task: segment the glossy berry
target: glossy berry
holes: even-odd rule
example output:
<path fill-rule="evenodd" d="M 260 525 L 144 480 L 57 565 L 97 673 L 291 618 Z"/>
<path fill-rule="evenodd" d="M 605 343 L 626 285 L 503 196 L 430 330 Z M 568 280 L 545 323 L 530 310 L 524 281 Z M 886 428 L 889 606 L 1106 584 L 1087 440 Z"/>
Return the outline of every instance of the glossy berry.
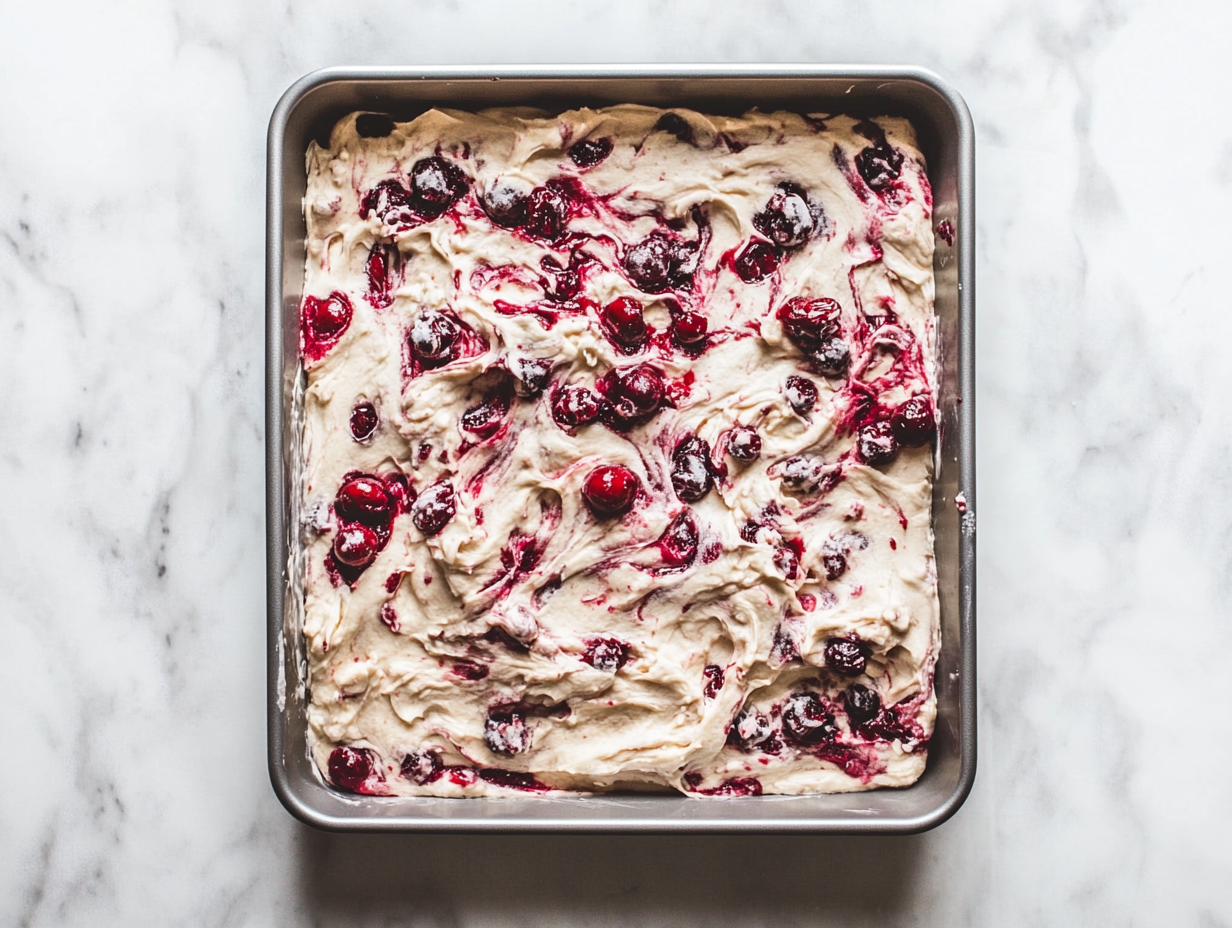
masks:
<path fill-rule="evenodd" d="M 791 695 L 785 702 L 782 713 L 783 732 L 791 740 L 799 744 L 808 745 L 833 740 L 838 731 L 833 717 L 825 708 L 818 697 L 811 693 Z"/>
<path fill-rule="evenodd" d="M 610 517 L 622 515 L 632 507 L 640 487 L 640 483 L 636 475 L 628 468 L 618 465 L 603 465 L 592 470 L 585 480 L 582 491 L 583 498 L 593 513 L 599 517 Z"/>
<path fill-rule="evenodd" d="M 444 771 L 439 754 L 435 751 L 429 750 L 421 750 L 408 753 L 403 759 L 400 766 L 400 772 L 403 777 L 411 780 L 419 785 L 425 785 L 434 781 L 440 777 Z"/>
<path fill-rule="evenodd" d="M 607 673 L 614 673 L 620 670 L 627 662 L 629 658 L 630 647 L 627 643 L 614 638 L 592 638 L 585 642 L 586 647 L 582 655 L 582 660 L 597 670 Z"/>
<path fill-rule="evenodd" d="M 654 131 L 665 132 L 674 136 L 680 141 L 687 144 L 693 144 L 695 140 L 693 128 L 684 118 L 673 112 L 667 112 L 662 115 L 654 126 Z"/>
<path fill-rule="evenodd" d="M 795 580 L 800 574 L 800 563 L 798 554 L 791 546 L 783 545 L 776 549 L 774 556 L 774 565 L 787 580 Z"/>
<path fill-rule="evenodd" d="M 870 651 L 867 645 L 860 641 L 847 638 L 835 638 L 827 640 L 824 650 L 826 666 L 838 674 L 845 676 L 857 676 L 864 671 Z"/>
<path fill-rule="evenodd" d="M 692 563 L 696 555 L 699 539 L 697 524 L 691 510 L 685 509 L 671 522 L 658 543 L 663 560 L 669 567 L 682 567 Z"/>
<path fill-rule="evenodd" d="M 740 746 L 747 750 L 763 743 L 771 736 L 773 729 L 770 719 L 764 714 L 753 707 L 747 707 L 742 710 L 733 723 L 731 734 L 734 741 Z"/>
<path fill-rule="evenodd" d="M 411 516 L 413 524 L 426 536 L 432 536 L 440 532 L 456 513 L 456 498 L 452 484 L 447 481 L 441 481 L 426 488 L 417 498 L 411 508 Z"/>
<path fill-rule="evenodd" d="M 935 422 L 928 396 L 916 396 L 906 401 L 895 413 L 892 419 L 892 425 L 894 436 L 900 445 L 910 447 L 919 447 L 929 443 L 935 431 Z"/>
<path fill-rule="evenodd" d="M 710 463 L 710 448 L 707 442 L 695 436 L 686 439 L 678 445 L 673 455 L 673 465 L 671 473 L 672 486 L 678 498 L 686 502 L 698 501 L 709 492 L 713 485 L 713 476 Z"/>
<path fill-rule="evenodd" d="M 358 442 L 364 442 L 372 436 L 379 423 L 379 417 L 374 404 L 367 402 L 360 402 L 353 407 L 349 421 L 349 426 L 353 439 Z"/>
<path fill-rule="evenodd" d="M 607 304 L 599 313 L 600 322 L 604 333 L 609 340 L 625 354 L 635 354 L 644 347 L 648 336 L 648 329 L 644 319 L 643 308 L 640 302 L 630 297 L 620 297 Z"/>
<path fill-rule="evenodd" d="M 863 425 L 857 430 L 856 445 L 860 459 L 870 466 L 883 466 L 893 461 L 898 451 L 898 445 L 890 422 L 884 420 Z"/>
<path fill-rule="evenodd" d="M 395 291 L 401 286 L 403 273 L 403 262 L 401 254 L 396 245 L 389 243 L 378 243 L 373 245 L 366 263 L 366 272 L 368 283 L 366 297 L 370 305 L 378 309 L 388 307 L 393 303 Z"/>
<path fill-rule="evenodd" d="M 825 297 L 811 300 L 799 297 L 786 301 L 776 312 L 776 318 L 781 322 L 785 336 L 804 352 L 811 353 L 821 348 L 824 342 L 838 333 L 841 307 L 835 300 Z"/>
<path fill-rule="evenodd" d="M 546 359 L 520 358 L 513 365 L 513 373 L 515 378 L 514 389 L 519 396 L 527 398 L 539 395 L 546 387 L 550 379 L 552 368 L 552 362 Z"/>
<path fill-rule="evenodd" d="M 375 764 L 370 751 L 366 749 L 358 749 L 347 746 L 339 746 L 331 752 L 328 762 L 328 771 L 331 782 L 339 788 L 358 793 L 375 772 Z"/>
<path fill-rule="evenodd" d="M 568 151 L 569 156 L 576 166 L 583 169 L 591 168 L 600 163 L 608 157 L 613 149 L 613 144 L 611 140 L 606 138 L 585 139 L 574 144 Z"/>
<path fill-rule="evenodd" d="M 834 336 L 822 340 L 818 347 L 809 353 L 810 363 L 813 369 L 824 376 L 835 377 L 845 376 L 848 372 L 850 365 L 850 351 L 846 343 L 840 337 Z"/>
<path fill-rule="evenodd" d="M 806 193 L 801 188 L 789 183 L 782 183 L 774 192 L 762 211 L 756 214 L 753 219 L 754 227 L 778 246 L 789 248 L 803 244 L 813 233 L 816 226 L 816 220 Z"/>
<path fill-rule="evenodd" d="M 355 127 L 357 134 L 363 138 L 384 138 L 392 134 L 395 129 L 394 121 L 388 115 L 377 113 L 363 113 L 356 117 Z"/>
<path fill-rule="evenodd" d="M 631 368 L 613 368 L 597 382 L 597 386 L 606 401 L 599 411 L 605 422 L 613 428 L 621 431 L 626 430 L 653 417 L 663 404 L 665 389 L 662 378 L 658 371 L 647 365 L 641 364 Z"/>
<path fill-rule="evenodd" d="M 527 217 L 528 194 L 510 183 L 497 180 L 480 199 L 480 204 L 486 214 L 493 223 L 506 228 L 517 228 L 525 224 Z"/>
<path fill-rule="evenodd" d="M 570 201 L 559 187 L 550 184 L 533 189 L 526 201 L 526 219 L 524 227 L 529 234 L 549 240 L 554 240 L 560 237 L 564 231 L 570 215 Z"/>
<path fill-rule="evenodd" d="M 344 565 L 356 568 L 367 567 L 375 558 L 380 546 L 380 542 L 373 530 L 367 526 L 358 523 L 342 526 L 335 539 L 332 550 L 334 559 Z"/>
<path fill-rule="evenodd" d="M 353 314 L 352 305 L 346 295 L 336 291 L 323 299 L 309 296 L 304 298 L 302 310 L 302 323 L 305 351 L 311 357 L 319 357 L 322 353 L 319 349 L 334 344 L 348 328 Z"/>
<path fill-rule="evenodd" d="M 727 436 L 727 453 L 736 460 L 746 463 L 756 460 L 760 455 L 762 443 L 760 437 L 755 429 L 744 426 L 734 426 Z"/>
<path fill-rule="evenodd" d="M 872 190 L 879 191 L 889 185 L 892 180 L 900 176 L 903 159 L 902 154 L 890 146 L 884 138 L 874 145 L 867 147 L 855 156 L 856 167 L 860 175 Z"/>
<path fill-rule="evenodd" d="M 394 513 L 409 512 L 410 506 L 415 497 L 414 492 L 410 488 L 408 480 L 404 473 L 396 472 L 385 476 L 384 483 L 390 497 Z"/>
<path fill-rule="evenodd" d="M 516 711 L 505 709 L 492 709 L 485 721 L 484 739 L 488 748 L 494 753 L 506 756 L 511 756 L 523 753 L 529 749 L 531 742 L 531 732 L 522 715 Z"/>
<path fill-rule="evenodd" d="M 507 388 L 494 391 L 479 403 L 467 409 L 460 418 L 461 428 L 482 440 L 489 438 L 498 432 L 503 421 L 510 411 L 512 402 L 511 391 Z"/>
<path fill-rule="evenodd" d="M 393 514 L 393 502 L 384 483 L 377 478 L 366 476 L 355 476 L 344 482 L 337 493 L 334 503 L 334 509 L 340 519 L 346 522 L 355 522 L 373 526 L 377 526 L 387 523 Z"/>
<path fill-rule="evenodd" d="M 854 727 L 862 724 L 877 716 L 881 708 L 880 698 L 876 692 L 869 688 L 859 684 L 854 684 L 848 689 L 843 698 L 848 717 Z"/>
<path fill-rule="evenodd" d="M 672 342 L 677 346 L 685 350 L 695 350 L 704 344 L 707 336 L 708 328 L 706 317 L 698 313 L 689 311 L 680 313 L 673 319 L 670 330 Z"/>
<path fill-rule="evenodd" d="M 660 232 L 655 232 L 627 249 L 624 261 L 624 268 L 631 282 L 642 291 L 648 293 L 660 293 L 673 289 L 686 289 L 691 287 L 697 260 L 697 245 L 673 239 Z"/>
<path fill-rule="evenodd" d="M 780 263 L 781 257 L 778 249 L 769 243 L 761 240 L 752 240 L 738 253 L 733 262 L 733 267 L 740 279 L 746 283 L 753 283 L 761 280 L 773 273 Z"/>
<path fill-rule="evenodd" d="M 704 680 L 703 689 L 703 694 L 706 699 L 714 699 L 720 691 L 725 681 L 725 672 L 724 668 L 714 664 L 705 666 L 703 673 Z"/>
<path fill-rule="evenodd" d="M 790 375 L 785 379 L 784 394 L 789 404 L 796 413 L 806 416 L 813 411 L 818 399 L 818 391 L 816 385 L 809 379 L 795 375 Z"/>
<path fill-rule="evenodd" d="M 565 384 L 555 391 L 551 401 L 551 409 L 554 420 L 559 424 L 567 428 L 573 428 L 593 421 L 599 414 L 599 401 L 591 391 L 581 386 Z"/>
<path fill-rule="evenodd" d="M 390 178 L 379 182 L 366 193 L 361 201 L 360 216 L 366 219 L 370 216 L 374 215 L 383 222 L 389 223 L 396 218 L 400 218 L 409 208 L 411 200 L 411 193 L 398 179 Z"/>
<path fill-rule="evenodd" d="M 418 316 L 411 326 L 409 340 L 412 355 L 424 367 L 430 369 L 438 368 L 454 360 L 457 354 L 457 344 L 460 333 L 458 325 L 449 316 L 434 310 L 427 310 Z"/>
<path fill-rule="evenodd" d="M 416 162 L 411 171 L 411 206 L 424 217 L 436 217 L 446 211 L 466 193 L 469 187 L 469 180 L 466 175 L 456 164 L 439 156 L 432 156 Z"/>

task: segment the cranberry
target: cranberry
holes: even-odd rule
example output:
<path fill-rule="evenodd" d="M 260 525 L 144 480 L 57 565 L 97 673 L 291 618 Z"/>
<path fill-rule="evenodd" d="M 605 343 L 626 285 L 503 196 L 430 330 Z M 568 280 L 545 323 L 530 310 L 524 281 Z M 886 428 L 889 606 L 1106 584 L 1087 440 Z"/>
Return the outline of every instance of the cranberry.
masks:
<path fill-rule="evenodd" d="M 394 292 L 401 286 L 403 270 L 401 253 L 396 246 L 390 243 L 377 243 L 371 248 L 366 264 L 366 271 L 368 283 L 366 297 L 371 306 L 378 309 L 390 306 L 394 300 Z"/>
<path fill-rule="evenodd" d="M 812 368 L 824 376 L 839 377 L 847 374 L 850 364 L 850 352 L 848 346 L 840 337 L 834 336 L 823 340 L 817 348 L 810 352 L 810 360 Z"/>
<path fill-rule="evenodd" d="M 441 481 L 426 488 L 417 498 L 411 509 L 412 523 L 426 536 L 433 536 L 440 532 L 456 513 L 456 499 L 452 484 L 447 481 Z"/>
<path fill-rule="evenodd" d="M 395 513 L 400 512 L 408 512 L 411 504 L 415 497 L 414 492 L 410 487 L 407 477 L 401 471 L 385 475 L 385 485 L 391 499 Z"/>
<path fill-rule="evenodd" d="M 822 562 L 826 572 L 827 579 L 831 581 L 836 580 L 844 574 L 847 568 L 847 561 L 845 555 L 840 551 L 823 549 L 822 558 Z"/>
<path fill-rule="evenodd" d="M 876 692 L 869 688 L 859 684 L 853 684 L 844 695 L 844 702 L 848 716 L 854 728 L 878 716 L 881 708 L 880 698 Z"/>
<path fill-rule="evenodd" d="M 569 148 L 568 153 L 571 160 L 580 168 L 584 169 L 593 167 L 607 158 L 613 149 L 612 140 L 605 138 L 581 140 Z"/>
<path fill-rule="evenodd" d="M 593 393 L 584 387 L 573 385 L 563 385 L 552 395 L 551 408 L 554 421 L 567 428 L 573 428 L 593 421 L 599 413 L 599 402 Z"/>
<path fill-rule="evenodd" d="M 795 375 L 789 375 L 786 379 L 784 393 L 789 403 L 795 412 L 803 416 L 812 412 L 818 400 L 818 391 L 816 385 L 809 379 Z"/>
<path fill-rule="evenodd" d="M 705 666 L 703 673 L 705 681 L 703 688 L 703 694 L 706 699 L 713 699 L 717 696 L 723 685 L 725 680 L 725 672 L 724 668 L 714 664 Z"/>
<path fill-rule="evenodd" d="M 858 454 L 863 461 L 871 466 L 880 466 L 892 462 L 897 453 L 898 445 L 890 422 L 883 420 L 859 427 L 856 441 Z"/>
<path fill-rule="evenodd" d="M 354 440 L 358 442 L 366 441 L 373 435 L 379 423 L 379 418 L 375 406 L 369 402 L 361 402 L 354 405 L 349 421 L 350 430 Z"/>
<path fill-rule="evenodd" d="M 458 325 L 448 316 L 436 310 L 427 310 L 416 318 L 410 329 L 409 339 L 412 353 L 423 367 L 431 369 L 438 368 L 454 360 L 460 331 Z"/>
<path fill-rule="evenodd" d="M 811 491 L 821 485 L 827 474 L 828 469 L 824 461 L 818 457 L 809 457 L 798 455 L 787 459 L 782 464 L 780 471 L 782 483 L 789 488 L 806 492 Z"/>
<path fill-rule="evenodd" d="M 349 326 L 353 313 L 350 301 L 344 293 L 335 291 L 326 298 L 305 297 L 302 310 L 302 324 L 306 352 L 316 347 L 331 345 L 337 341 Z"/>
<path fill-rule="evenodd" d="M 736 460 L 747 463 L 755 460 L 759 457 L 762 443 L 760 437 L 754 428 L 742 426 L 736 426 L 728 433 L 727 444 L 727 453 Z"/>
<path fill-rule="evenodd" d="M 582 495 L 592 512 L 599 517 L 622 515 L 631 508 L 640 487 L 640 483 L 636 475 L 628 468 L 618 465 L 603 465 L 592 470 L 586 479 L 582 491 Z"/>
<path fill-rule="evenodd" d="M 833 716 L 827 711 L 817 696 L 811 692 L 790 696 L 784 704 L 782 713 L 783 729 L 788 738 L 800 744 L 816 744 L 820 742 L 833 740 L 838 732 Z"/>
<path fill-rule="evenodd" d="M 665 112 L 654 125 L 654 131 L 660 131 L 668 133 L 674 136 L 680 141 L 687 144 L 694 144 L 695 140 L 693 128 L 684 118 L 673 112 Z"/>
<path fill-rule="evenodd" d="M 705 341 L 708 330 L 708 324 L 706 318 L 701 314 L 689 311 L 678 314 L 673 320 L 671 327 L 671 337 L 674 344 L 685 350 L 695 350 Z"/>
<path fill-rule="evenodd" d="M 467 409 L 461 416 L 460 424 L 463 429 L 473 434 L 482 440 L 492 437 L 499 429 L 503 420 L 510 412 L 512 400 L 511 391 L 507 388 L 495 390 L 479 403 Z"/>
<path fill-rule="evenodd" d="M 630 297 L 620 297 L 607 304 L 600 312 L 600 322 L 606 337 L 626 354 L 635 354 L 645 346 L 648 334 L 641 303 Z"/>
<path fill-rule="evenodd" d="M 365 219 L 374 214 L 383 222 L 389 223 L 392 214 L 400 214 L 410 207 L 411 194 L 398 179 L 390 178 L 377 183 L 363 197 L 360 207 L 360 216 Z"/>
<path fill-rule="evenodd" d="M 710 465 L 710 447 L 706 441 L 695 436 L 686 439 L 679 444 L 674 452 L 671 482 L 678 498 L 689 503 L 703 498 L 713 486 L 713 476 Z"/>
<path fill-rule="evenodd" d="M 796 660 L 799 656 L 799 646 L 788 630 L 781 625 L 776 628 L 770 652 L 772 661 L 780 665 Z"/>
<path fill-rule="evenodd" d="M 627 643 L 614 638 L 593 638 L 586 641 L 586 648 L 582 655 L 582 660 L 597 670 L 607 673 L 614 673 L 620 670 L 629 660 L 630 647 Z"/>
<path fill-rule="evenodd" d="M 552 361 L 545 359 L 522 358 L 515 362 L 513 371 L 515 378 L 514 388 L 518 395 L 527 398 L 536 396 L 542 392 L 549 382 L 552 368 Z"/>
<path fill-rule="evenodd" d="M 889 145 L 887 140 L 883 138 L 877 143 L 862 150 L 855 158 L 856 167 L 860 175 L 872 190 L 879 191 L 900 175 L 903 161 L 902 154 Z"/>
<path fill-rule="evenodd" d="M 421 750 L 408 753 L 403 759 L 400 766 L 401 775 L 419 785 L 425 785 L 436 780 L 443 774 L 444 770 L 439 754 L 435 751 L 429 750 Z"/>
<path fill-rule="evenodd" d="M 439 156 L 432 156 L 416 162 L 411 171 L 411 205 L 421 215 L 432 218 L 440 215 L 466 194 L 469 187 L 469 180 L 466 175 L 456 164 Z"/>
<path fill-rule="evenodd" d="M 818 350 L 826 340 L 837 334 L 841 307 L 835 300 L 825 297 L 812 300 L 798 297 L 785 302 L 776 312 L 776 317 L 780 322 L 787 338 L 808 354 Z"/>
<path fill-rule="evenodd" d="M 769 718 L 752 706 L 743 709 L 734 721 L 729 740 L 734 741 L 738 746 L 748 750 L 764 742 L 771 736 L 773 729 Z"/>
<path fill-rule="evenodd" d="M 533 189 L 526 201 L 526 219 L 525 228 L 528 233 L 549 240 L 554 240 L 560 237 L 564 231 L 570 215 L 570 202 L 565 194 L 558 186 L 550 184 Z"/>
<path fill-rule="evenodd" d="M 487 746 L 494 753 L 506 756 L 511 756 L 526 752 L 531 744 L 531 732 L 520 712 L 509 709 L 494 709 L 490 710 L 485 722 L 484 738 Z"/>
<path fill-rule="evenodd" d="M 372 529 L 364 525 L 356 523 L 341 528 L 333 544 L 333 556 L 339 562 L 350 567 L 365 567 L 374 560 L 380 546 L 379 540 Z"/>
<path fill-rule="evenodd" d="M 778 249 L 765 241 L 751 240 L 734 259 L 734 269 L 741 280 L 747 283 L 754 283 L 767 277 L 775 271 L 781 259 Z"/>
<path fill-rule="evenodd" d="M 792 547 L 786 545 L 778 547 L 774 555 L 774 565 L 788 580 L 796 579 L 800 571 L 800 564 L 799 555 Z"/>
<path fill-rule="evenodd" d="M 817 224 L 806 192 L 794 184 L 782 183 L 777 188 L 762 211 L 754 215 L 753 222 L 756 229 L 777 245 L 789 248 L 803 244 L 813 233 Z"/>
<path fill-rule="evenodd" d="M 508 228 L 518 228 L 526 222 L 527 214 L 528 196 L 522 189 L 505 182 L 496 181 L 481 199 L 480 204 L 486 214 L 493 223 Z"/>
<path fill-rule="evenodd" d="M 624 268 L 631 282 L 645 293 L 661 293 L 671 289 L 685 289 L 691 286 L 697 262 L 697 244 L 684 242 L 673 239 L 660 232 L 653 232 L 645 239 L 629 248 L 624 258 Z"/>
<path fill-rule="evenodd" d="M 844 676 L 859 676 L 865 669 L 869 654 L 869 647 L 860 641 L 849 638 L 836 638 L 827 640 L 824 650 L 826 667 Z"/>
<path fill-rule="evenodd" d="M 696 555 L 699 539 L 698 529 L 692 511 L 686 508 L 671 522 L 658 543 L 663 561 L 672 567 L 679 567 L 691 564 Z"/>
<path fill-rule="evenodd" d="M 631 368 L 613 368 L 598 381 L 597 386 L 606 401 L 599 411 L 605 422 L 613 428 L 622 431 L 648 420 L 660 409 L 664 400 L 664 383 L 658 371 L 647 365 L 641 364 Z"/>
<path fill-rule="evenodd" d="M 359 792 L 365 784 L 376 772 L 374 760 L 369 749 L 358 749 L 347 746 L 339 746 L 331 752 L 328 762 L 328 770 L 331 781 L 337 787 L 354 792 Z"/>
<path fill-rule="evenodd" d="M 388 522 L 393 512 L 393 502 L 383 482 L 375 477 L 357 476 L 349 479 L 342 484 L 335 499 L 334 508 L 339 518 L 347 522 L 357 522 L 372 526 L 378 526 Z"/>
<path fill-rule="evenodd" d="M 392 119 L 386 114 L 374 113 L 363 113 L 357 116 L 355 123 L 355 128 L 358 135 L 363 138 L 384 138 L 392 134 L 395 129 L 395 125 Z"/>
<path fill-rule="evenodd" d="M 906 401 L 895 413 L 892 420 L 893 433 L 899 444 L 908 447 L 918 447 L 929 443 L 935 430 L 935 422 L 928 396 L 916 396 Z"/>

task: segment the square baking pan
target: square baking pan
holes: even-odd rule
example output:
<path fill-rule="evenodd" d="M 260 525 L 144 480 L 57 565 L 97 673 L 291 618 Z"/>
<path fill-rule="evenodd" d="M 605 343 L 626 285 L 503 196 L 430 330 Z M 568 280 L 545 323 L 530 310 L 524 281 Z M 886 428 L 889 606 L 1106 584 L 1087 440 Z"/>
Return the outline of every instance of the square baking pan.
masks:
<path fill-rule="evenodd" d="M 289 812 L 308 824 L 332 830 L 480 832 L 586 832 L 911 833 L 937 826 L 957 811 L 973 785 L 976 760 L 975 615 L 974 207 L 974 132 L 963 99 L 936 75 L 917 68 L 819 65 L 721 66 L 590 66 L 335 68 L 314 72 L 294 84 L 280 100 L 270 122 L 267 154 L 267 396 L 268 763 L 273 788 Z M 630 102 L 734 115 L 750 109 L 908 117 L 916 127 L 934 193 L 938 385 L 939 439 L 933 510 L 942 635 L 935 680 L 939 708 L 926 771 L 912 787 L 826 795 L 704 799 L 662 794 L 462 799 L 359 796 L 327 787 L 310 760 L 307 745 L 306 659 L 302 628 L 299 393 L 304 385 L 298 358 L 298 312 L 304 275 L 306 230 L 301 206 L 306 187 L 305 154 L 311 139 L 326 140 L 336 119 L 357 110 L 387 113 L 400 122 L 435 106 L 471 110 L 497 106 L 533 106 L 552 111 Z"/>

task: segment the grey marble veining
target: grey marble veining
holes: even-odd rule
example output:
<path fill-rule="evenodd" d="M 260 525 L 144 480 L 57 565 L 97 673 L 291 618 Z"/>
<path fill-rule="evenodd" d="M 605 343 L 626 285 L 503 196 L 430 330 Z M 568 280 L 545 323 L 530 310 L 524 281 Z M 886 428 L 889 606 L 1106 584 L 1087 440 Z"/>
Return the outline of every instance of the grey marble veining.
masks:
<path fill-rule="evenodd" d="M 1222 269 L 1232 245 L 1232 77 L 1226 50 L 1232 12 L 1215 2 L 868 2 L 386 3 L 23 3 L 0 0 L 0 659 L 5 725 L 0 780 L 0 924 L 20 926 L 1024 925 L 1232 925 L 1232 799 L 1226 704 L 1232 583 L 1232 365 L 1226 361 L 1232 314 Z M 759 61 L 915 63 L 938 70 L 968 98 L 978 130 L 981 759 L 975 792 L 955 819 L 931 834 L 904 839 L 337 837 L 300 827 L 277 804 L 264 773 L 262 308 L 264 128 L 278 96 L 299 75 L 329 63 Z"/>

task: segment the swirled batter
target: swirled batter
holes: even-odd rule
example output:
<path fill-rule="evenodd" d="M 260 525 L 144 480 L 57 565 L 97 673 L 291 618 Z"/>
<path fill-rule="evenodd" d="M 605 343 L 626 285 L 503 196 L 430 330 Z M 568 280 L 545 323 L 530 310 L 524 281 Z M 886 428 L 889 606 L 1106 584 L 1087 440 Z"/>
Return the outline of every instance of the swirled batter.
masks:
<path fill-rule="evenodd" d="M 304 398 L 305 624 L 310 672 L 310 744 L 321 773 L 337 788 L 372 794 L 475 796 L 560 790 L 675 789 L 693 795 L 792 794 L 909 785 L 922 773 L 935 713 L 932 679 L 939 630 L 930 518 L 934 340 L 931 191 L 907 121 L 755 112 L 734 119 L 627 105 L 549 115 L 534 110 L 430 111 L 407 123 L 353 113 L 308 152 L 306 295 L 300 308 Z"/>

